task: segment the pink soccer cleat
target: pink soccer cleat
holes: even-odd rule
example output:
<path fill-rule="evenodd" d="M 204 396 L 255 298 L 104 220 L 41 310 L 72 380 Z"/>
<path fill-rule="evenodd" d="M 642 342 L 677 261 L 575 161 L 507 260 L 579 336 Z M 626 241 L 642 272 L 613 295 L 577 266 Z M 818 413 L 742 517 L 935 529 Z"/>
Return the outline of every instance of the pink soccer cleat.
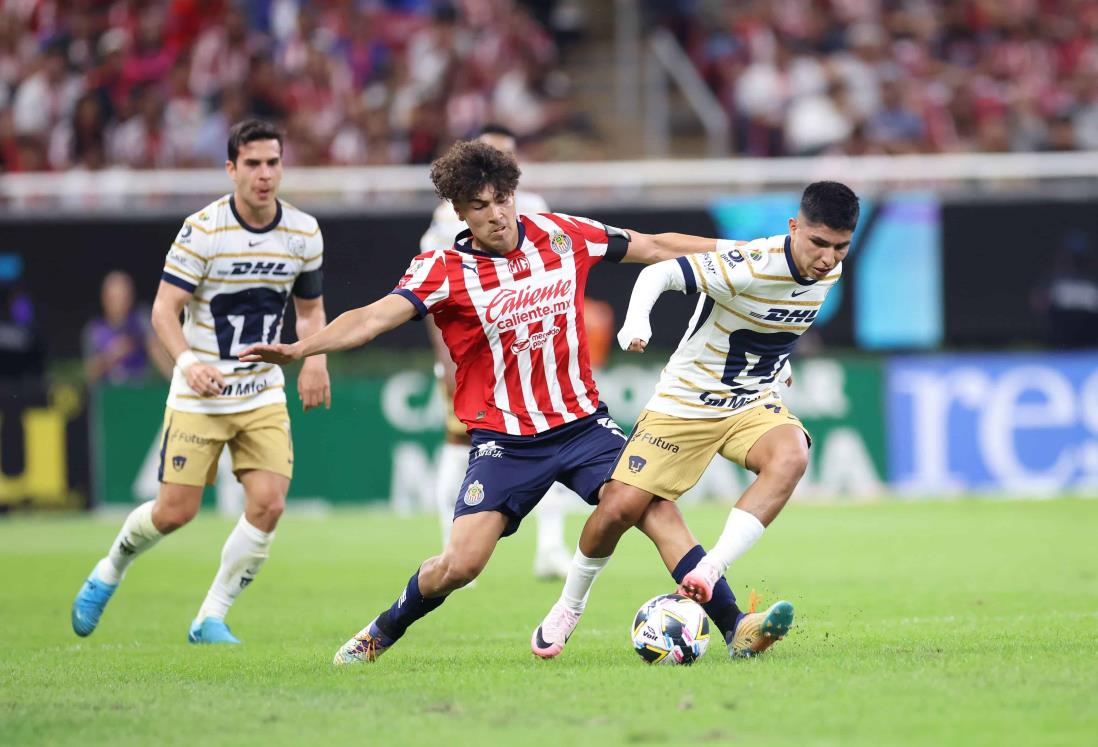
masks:
<path fill-rule="evenodd" d="M 678 593 L 691 599 L 700 604 L 708 603 L 712 599 L 713 588 L 721 575 L 718 569 L 704 562 L 699 562 L 697 566 L 684 577 L 678 589 Z"/>
<path fill-rule="evenodd" d="M 539 627 L 534 631 L 531 641 L 531 649 L 534 654 L 544 659 L 550 659 L 559 655 L 576 627 L 582 613 L 575 613 L 570 610 L 559 600 L 552 608 Z"/>

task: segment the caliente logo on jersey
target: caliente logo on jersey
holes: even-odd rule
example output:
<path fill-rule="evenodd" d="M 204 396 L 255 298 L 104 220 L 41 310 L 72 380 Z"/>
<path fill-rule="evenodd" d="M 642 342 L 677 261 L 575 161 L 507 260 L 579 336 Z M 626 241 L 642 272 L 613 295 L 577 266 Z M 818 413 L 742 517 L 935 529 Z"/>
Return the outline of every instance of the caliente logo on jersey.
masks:
<path fill-rule="evenodd" d="M 497 325 L 501 330 L 510 329 L 518 325 L 535 321 L 551 315 L 567 312 L 572 306 L 573 281 L 561 279 L 550 285 L 533 287 L 525 286 L 519 289 L 501 288 L 485 307 L 484 317 L 487 322 Z"/>

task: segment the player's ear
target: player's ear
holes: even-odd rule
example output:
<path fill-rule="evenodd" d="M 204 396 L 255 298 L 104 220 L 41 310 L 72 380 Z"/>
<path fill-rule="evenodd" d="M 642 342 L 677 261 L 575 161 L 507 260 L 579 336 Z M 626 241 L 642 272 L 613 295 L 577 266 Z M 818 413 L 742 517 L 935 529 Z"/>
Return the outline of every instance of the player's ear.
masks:
<path fill-rule="evenodd" d="M 797 227 L 797 223 L 796 218 L 789 218 L 788 220 L 789 232 L 791 235 L 795 233 Z"/>
<path fill-rule="evenodd" d="M 225 165 L 225 169 L 230 178 L 234 178 L 236 169 L 234 162 L 230 160 L 226 160 Z"/>

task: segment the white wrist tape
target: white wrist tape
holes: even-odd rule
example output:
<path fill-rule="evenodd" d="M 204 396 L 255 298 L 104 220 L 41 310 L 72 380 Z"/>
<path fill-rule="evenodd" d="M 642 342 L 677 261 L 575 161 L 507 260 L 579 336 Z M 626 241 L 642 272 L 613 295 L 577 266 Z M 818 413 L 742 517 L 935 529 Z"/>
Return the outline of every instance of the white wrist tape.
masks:
<path fill-rule="evenodd" d="M 192 350 L 187 349 L 178 356 L 176 360 L 176 366 L 181 372 L 185 374 L 187 369 L 192 365 L 200 362 L 196 354 Z"/>

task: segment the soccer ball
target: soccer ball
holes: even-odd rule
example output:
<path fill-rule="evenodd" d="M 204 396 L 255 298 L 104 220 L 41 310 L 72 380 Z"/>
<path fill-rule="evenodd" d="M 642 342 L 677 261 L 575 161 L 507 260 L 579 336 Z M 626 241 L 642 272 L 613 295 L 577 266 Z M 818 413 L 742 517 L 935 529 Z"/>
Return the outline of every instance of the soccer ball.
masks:
<path fill-rule="evenodd" d="M 696 602 L 677 594 L 668 594 L 655 597 L 640 607 L 632 625 L 631 638 L 634 649 L 645 662 L 653 664 L 689 665 L 703 656 L 709 645 L 709 621 L 704 611 Z"/>

